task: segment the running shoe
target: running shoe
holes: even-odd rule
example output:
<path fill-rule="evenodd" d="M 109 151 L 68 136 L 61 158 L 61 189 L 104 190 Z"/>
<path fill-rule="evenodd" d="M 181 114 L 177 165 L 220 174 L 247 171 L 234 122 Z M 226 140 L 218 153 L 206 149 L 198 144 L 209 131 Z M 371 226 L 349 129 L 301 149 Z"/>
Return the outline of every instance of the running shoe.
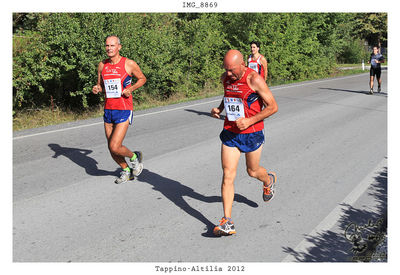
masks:
<path fill-rule="evenodd" d="M 214 235 L 217 236 L 228 236 L 234 234 L 236 234 L 235 228 L 232 220 L 224 217 L 219 221 L 221 223 L 215 227 L 213 231 Z"/>
<path fill-rule="evenodd" d="M 130 171 L 126 171 L 124 170 L 120 173 L 120 177 L 118 178 L 116 178 L 115 183 L 118 184 L 124 183 L 134 179 L 134 174 L 133 176 L 131 172 L 132 170 L 131 168 Z"/>
<path fill-rule="evenodd" d="M 369 94 L 371 94 L 372 96 L 373 92 L 373 88 L 372 90 L 371 88 Z"/>
<path fill-rule="evenodd" d="M 381 91 L 381 87 L 379 85 L 378 88 L 377 92 L 380 93 Z"/>
<path fill-rule="evenodd" d="M 274 193 L 275 184 L 277 179 L 276 175 L 274 172 L 270 172 L 269 174 L 268 172 L 269 179 L 269 183 L 267 186 L 265 182 L 263 186 L 263 199 L 266 203 L 267 202 L 273 199 Z"/>
<path fill-rule="evenodd" d="M 142 152 L 138 151 L 136 151 L 133 153 L 137 155 L 136 156 L 135 160 L 131 161 L 130 159 L 130 162 L 132 166 L 132 174 L 137 177 L 138 176 L 140 175 L 143 169 L 143 164 L 142 162 L 143 156 Z"/>

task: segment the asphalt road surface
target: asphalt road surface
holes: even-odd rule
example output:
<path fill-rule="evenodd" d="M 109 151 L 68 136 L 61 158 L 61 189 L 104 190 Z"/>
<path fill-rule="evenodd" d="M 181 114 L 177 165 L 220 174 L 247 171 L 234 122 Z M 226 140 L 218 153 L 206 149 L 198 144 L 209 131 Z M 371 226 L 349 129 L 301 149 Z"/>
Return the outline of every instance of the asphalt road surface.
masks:
<path fill-rule="evenodd" d="M 113 184 L 120 171 L 109 155 L 101 118 L 17 132 L 13 136 L 13 262 L 215 262 L 352 261 L 357 254 L 353 248 L 359 248 L 350 231 L 356 227 L 361 231 L 367 230 L 382 224 L 386 217 L 387 181 L 387 71 L 383 71 L 382 92 L 368 95 L 368 74 L 305 82 L 271 88 L 279 106 L 279 112 L 265 120 L 266 143 L 263 150 L 261 164 L 278 175 L 275 198 L 269 204 L 262 201 L 262 184 L 246 175 L 244 155 L 241 159 L 235 184 L 236 191 L 233 214 L 237 235 L 217 238 L 212 235 L 212 228 L 223 215 L 220 191 L 221 171 L 219 134 L 224 121 L 208 116 L 212 107 L 218 106 L 221 97 L 207 99 L 137 112 L 124 142 L 130 149 L 143 151 L 145 169 L 138 179 L 122 185 Z"/>

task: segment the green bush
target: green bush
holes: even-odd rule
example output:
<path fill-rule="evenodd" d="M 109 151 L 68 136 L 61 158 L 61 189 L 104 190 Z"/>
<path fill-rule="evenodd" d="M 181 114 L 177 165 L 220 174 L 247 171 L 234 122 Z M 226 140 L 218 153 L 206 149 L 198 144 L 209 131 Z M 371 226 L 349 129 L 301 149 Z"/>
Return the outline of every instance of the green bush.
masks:
<path fill-rule="evenodd" d="M 150 98 L 161 100 L 177 95 L 191 97 L 196 95 L 206 87 L 215 87 L 223 71 L 222 60 L 226 50 L 233 48 L 240 50 L 246 58 L 250 52 L 249 42 L 253 40 L 261 41 L 261 53 L 268 59 L 268 82 L 305 79 L 326 76 L 330 73 L 336 61 L 359 62 L 364 52 L 358 38 L 351 31 L 354 14 L 330 13 L 190 13 L 186 14 L 166 13 L 53 13 L 43 14 L 34 13 L 30 14 L 14 14 L 13 59 L 13 110 L 36 107 L 50 106 L 51 102 L 59 106 L 78 110 L 97 105 L 103 101 L 103 97 L 91 94 L 92 86 L 97 82 L 97 64 L 106 57 L 103 40 L 109 35 L 116 35 L 120 37 L 122 44 L 121 54 L 136 61 L 148 79 L 147 83 L 134 93 L 134 102 L 142 102 Z"/>
<path fill-rule="evenodd" d="M 358 40 L 350 40 L 344 47 L 338 59 L 338 62 L 341 63 L 360 64 L 363 59 L 366 63 L 367 62 L 368 56 L 369 54 L 364 45 L 362 41 Z"/>

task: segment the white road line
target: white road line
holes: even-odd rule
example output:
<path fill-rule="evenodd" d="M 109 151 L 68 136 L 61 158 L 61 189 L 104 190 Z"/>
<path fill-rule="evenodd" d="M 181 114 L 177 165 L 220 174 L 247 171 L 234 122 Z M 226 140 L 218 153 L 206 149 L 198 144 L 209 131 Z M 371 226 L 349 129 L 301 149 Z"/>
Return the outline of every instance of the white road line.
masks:
<path fill-rule="evenodd" d="M 65 131 L 69 130 L 82 128 L 97 125 L 105 123 L 102 121 L 100 122 L 71 127 L 55 130 L 48 131 L 34 134 L 22 136 L 14 137 L 13 140 L 16 140 L 24 138 L 37 136 L 52 133 Z M 142 117 L 150 115 L 153 115 L 162 113 L 181 109 L 196 106 L 205 104 L 209 103 L 218 102 L 222 100 L 220 99 L 216 100 L 214 100 L 185 106 L 159 111 L 143 114 L 138 115 L 134 115 L 134 118 Z"/>
<path fill-rule="evenodd" d="M 308 85 L 321 83 L 338 80 L 343 79 L 347 79 L 352 78 L 359 77 L 362 75 L 358 74 L 357 75 L 345 76 L 346 77 L 337 78 L 327 79 L 316 81 L 314 81 L 303 83 L 291 85 L 290 84 L 287 86 L 272 88 L 274 87 L 269 88 L 272 90 L 278 90 L 288 88 L 297 87 L 306 86 Z"/>
<path fill-rule="evenodd" d="M 341 217 L 347 208 L 355 203 L 358 199 L 374 181 L 377 173 L 381 171 L 383 167 L 387 166 L 387 159 L 385 158 L 352 190 L 352 192 L 347 195 L 345 199 L 334 208 L 306 237 L 308 238 L 303 239 L 294 249 L 294 251 L 301 254 L 306 253 L 315 245 L 306 239 L 317 237 L 319 234 L 323 232 L 331 229 Z M 281 262 L 294 262 L 298 260 L 292 255 L 287 255 Z"/>
<path fill-rule="evenodd" d="M 25 138 L 33 137 L 42 135 L 47 134 L 65 131 L 76 129 L 93 126 L 101 124 L 103 124 L 103 120 L 99 122 L 77 126 L 60 129 L 43 132 L 27 135 L 15 137 L 14 136 L 13 140 L 17 140 Z M 150 115 L 154 115 L 166 112 L 178 110 L 190 107 L 206 104 L 220 101 L 222 99 L 217 99 L 219 100 L 213 100 L 205 102 L 189 105 L 166 110 L 153 112 L 134 116 L 135 118 L 142 117 Z M 271 90 L 276 90 L 305 86 L 315 84 L 332 81 L 338 80 L 338 78 L 334 78 L 332 79 L 327 79 L 319 81 L 315 81 L 304 83 L 291 85 L 280 87 L 271 87 Z M 356 77 L 360 77 L 360 75 L 351 75 L 353 76 L 349 76 L 341 78 L 339 79 L 344 79 Z"/>
<path fill-rule="evenodd" d="M 46 134 L 60 132 L 69 130 L 82 128 L 96 125 L 104 123 L 102 122 L 98 122 L 96 123 L 88 124 L 77 126 L 71 127 L 55 130 L 49 131 L 33 134 L 22 136 L 14 137 L 13 140 L 17 140 L 25 138 L 37 136 Z"/>

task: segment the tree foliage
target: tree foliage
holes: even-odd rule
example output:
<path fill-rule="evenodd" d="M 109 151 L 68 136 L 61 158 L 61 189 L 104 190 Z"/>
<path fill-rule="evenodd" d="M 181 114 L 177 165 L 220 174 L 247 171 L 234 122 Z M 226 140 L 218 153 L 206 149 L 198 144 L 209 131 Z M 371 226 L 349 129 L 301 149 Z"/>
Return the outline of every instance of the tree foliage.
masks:
<path fill-rule="evenodd" d="M 355 17 L 355 33 L 361 38 L 363 38 L 368 41 L 370 45 L 377 46 L 381 46 L 382 44 L 386 46 L 387 38 L 387 13 L 358 13 Z"/>
<path fill-rule="evenodd" d="M 217 83 L 222 72 L 222 60 L 226 51 L 231 48 L 239 49 L 246 57 L 249 53 L 249 41 L 256 40 L 261 42 L 261 52 L 268 60 L 268 81 L 279 80 L 295 80 L 327 76 L 337 61 L 345 62 L 350 60 L 360 62 L 360 58 L 365 54 L 360 38 L 379 37 L 380 41 L 386 41 L 387 14 L 309 13 L 193 13 L 187 14 L 161 13 L 13 13 L 13 79 L 14 109 L 49 106 L 50 102 L 69 108 L 82 109 L 101 103 L 102 98 L 91 93 L 92 86 L 97 82 L 97 64 L 106 57 L 104 47 L 105 38 L 109 35 L 116 35 L 120 37 L 122 44 L 121 54 L 136 61 L 148 79 L 147 84 L 134 93 L 134 102 L 141 102 L 150 97 L 162 100 L 176 94 L 194 96 L 206 86 L 211 87 Z"/>

